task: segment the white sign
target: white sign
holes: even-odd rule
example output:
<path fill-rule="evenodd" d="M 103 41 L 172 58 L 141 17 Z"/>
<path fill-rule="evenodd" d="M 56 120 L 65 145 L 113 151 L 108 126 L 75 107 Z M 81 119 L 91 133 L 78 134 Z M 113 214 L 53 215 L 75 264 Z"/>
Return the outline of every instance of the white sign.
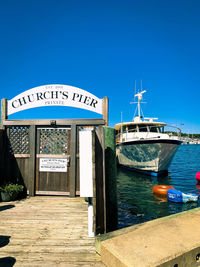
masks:
<path fill-rule="evenodd" d="M 102 105 L 103 101 L 92 94 L 86 91 L 76 87 L 65 85 L 52 84 L 54 85 L 46 85 L 33 88 L 26 91 L 18 95 L 12 99 L 8 101 L 8 115 L 24 110 L 37 107 L 46 106 L 70 106 L 88 110 L 101 114 L 103 114 Z"/>
<path fill-rule="evenodd" d="M 40 158 L 39 163 L 39 171 L 42 172 L 67 172 L 67 160 L 66 158 L 60 159 L 62 158 Z"/>
<path fill-rule="evenodd" d="M 79 163 L 80 167 L 80 196 L 83 197 L 93 197 L 93 180 L 92 161 L 92 131 L 80 131 L 79 134 L 79 149 L 80 159 Z"/>

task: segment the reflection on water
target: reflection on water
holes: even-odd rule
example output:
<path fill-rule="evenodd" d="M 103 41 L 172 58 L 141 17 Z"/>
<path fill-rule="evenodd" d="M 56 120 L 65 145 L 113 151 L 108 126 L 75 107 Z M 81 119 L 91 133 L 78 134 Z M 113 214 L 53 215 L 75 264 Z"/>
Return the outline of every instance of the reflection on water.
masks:
<path fill-rule="evenodd" d="M 158 177 L 158 178 L 149 176 L 119 168 L 117 176 L 118 198 L 118 215 L 119 223 L 118 228 L 121 228 L 151 220 L 194 208 L 200 205 L 200 201 L 197 203 L 187 203 L 183 204 L 168 202 L 163 199 L 154 198 L 152 191 L 152 187 L 157 184 L 172 185 L 176 189 L 186 193 L 195 193 L 200 194 L 200 185 L 197 185 L 197 182 L 195 178 L 196 173 L 200 170 L 200 145 L 181 145 L 174 157 L 170 167 L 168 176 L 164 177 Z"/>

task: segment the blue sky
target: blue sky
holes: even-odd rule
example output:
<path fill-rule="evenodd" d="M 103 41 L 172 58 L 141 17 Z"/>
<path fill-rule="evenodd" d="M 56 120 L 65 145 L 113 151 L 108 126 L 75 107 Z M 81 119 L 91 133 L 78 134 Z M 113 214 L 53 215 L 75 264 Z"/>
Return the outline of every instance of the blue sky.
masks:
<path fill-rule="evenodd" d="M 200 133 L 200 118 L 199 114 L 200 92 L 200 18 L 199 14 L 200 6 L 200 0 L 123 0 L 119 1 L 57 0 L 0 0 L 0 74 L 0 97 L 10 99 L 24 91 L 37 86 L 48 84 L 62 84 L 75 86 L 90 92 L 100 98 L 108 95 L 109 101 L 109 125 L 112 126 L 121 121 L 121 111 L 123 115 L 123 121 L 129 121 L 133 117 L 135 106 L 129 104 L 133 100 L 135 79 L 140 89 L 140 80 L 144 81 L 142 87 L 148 91 L 144 95 L 143 113 L 147 117 L 158 117 L 160 121 L 164 121 L 170 124 L 185 124 L 181 127 L 184 132 Z M 69 107 L 48 107 L 27 110 L 11 115 L 9 119 L 46 118 L 100 118 L 98 114 L 83 110 Z"/>

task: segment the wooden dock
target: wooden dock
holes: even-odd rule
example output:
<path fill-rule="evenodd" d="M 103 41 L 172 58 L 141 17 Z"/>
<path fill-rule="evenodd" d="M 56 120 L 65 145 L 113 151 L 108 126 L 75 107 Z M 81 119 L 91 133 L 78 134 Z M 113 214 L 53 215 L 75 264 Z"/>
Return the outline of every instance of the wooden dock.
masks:
<path fill-rule="evenodd" d="M 36 196 L 19 201 L 11 202 L 0 202 L 0 266 L 28 266 L 32 267 L 39 266 L 57 266 L 78 267 L 82 266 L 87 267 L 95 266 L 100 267 L 104 266 L 99 256 L 95 253 L 94 238 L 89 238 L 88 235 L 87 208 L 87 204 L 83 198 L 76 198 L 41 196 Z"/>

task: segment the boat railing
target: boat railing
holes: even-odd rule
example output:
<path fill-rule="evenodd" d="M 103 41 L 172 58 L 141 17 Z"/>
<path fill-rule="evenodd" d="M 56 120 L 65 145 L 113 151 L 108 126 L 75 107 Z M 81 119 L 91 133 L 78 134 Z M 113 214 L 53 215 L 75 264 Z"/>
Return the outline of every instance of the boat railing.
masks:
<path fill-rule="evenodd" d="M 152 126 L 148 125 L 150 126 L 139 127 L 139 131 L 136 130 L 138 129 L 126 129 L 125 131 L 121 132 L 119 132 L 116 136 L 116 142 L 118 143 L 124 141 L 128 141 L 129 139 L 133 140 L 146 139 L 158 138 L 162 137 L 159 135 L 163 134 L 166 134 L 170 137 L 168 138 L 174 139 L 181 138 L 181 129 L 175 126 L 167 125 L 166 125 L 164 130 L 164 127 L 161 125 L 162 126 L 156 125 L 157 126 L 153 125 Z M 143 133 L 143 136 L 141 137 L 137 137 L 139 136 L 135 135 L 139 133 Z M 152 133 L 159 134 L 155 136 L 152 136 Z M 131 132 L 133 135 L 130 136 Z"/>
<path fill-rule="evenodd" d="M 181 138 L 181 129 L 175 126 L 170 125 L 166 125 L 165 128 L 165 133 L 169 135 L 172 139 L 175 138 L 177 139 L 178 138 L 176 137 Z"/>

